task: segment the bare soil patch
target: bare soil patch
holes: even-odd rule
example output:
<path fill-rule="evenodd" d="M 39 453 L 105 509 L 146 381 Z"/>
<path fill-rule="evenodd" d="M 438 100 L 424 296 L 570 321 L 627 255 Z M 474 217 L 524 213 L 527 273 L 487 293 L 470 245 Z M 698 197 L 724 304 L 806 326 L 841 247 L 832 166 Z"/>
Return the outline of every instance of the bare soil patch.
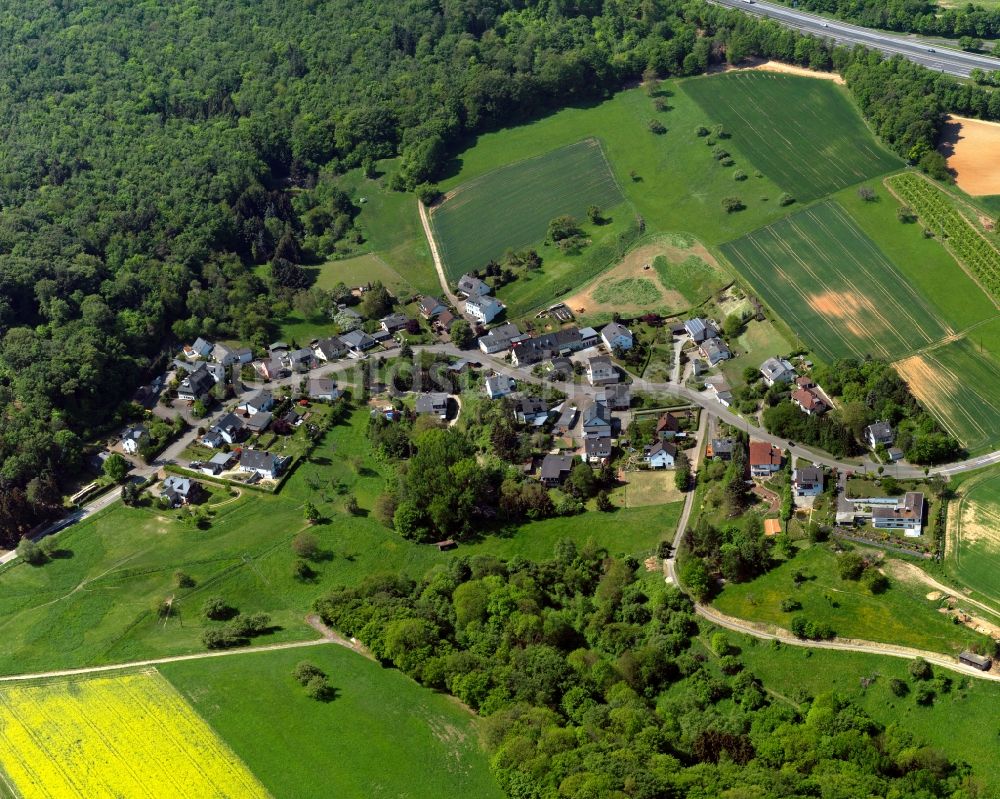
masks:
<path fill-rule="evenodd" d="M 564 301 L 575 314 L 590 314 L 604 312 L 619 312 L 623 313 L 649 311 L 661 307 L 681 309 L 687 307 L 687 302 L 679 292 L 665 290 L 659 287 L 655 271 L 652 266 L 653 260 L 659 255 L 670 257 L 670 251 L 676 249 L 664 244 L 658 243 L 640 247 L 628 253 L 622 261 L 604 273 L 587 287 Z M 648 279 L 651 289 L 656 291 L 658 298 L 652 307 L 646 304 L 638 305 L 620 300 L 600 302 L 594 294 L 603 295 L 610 285 L 627 279 Z"/>
<path fill-rule="evenodd" d="M 845 84 L 843 79 L 838 73 L 817 71 L 777 61 L 752 58 L 747 60 L 747 66 L 725 66 L 716 70 L 720 72 L 745 70 L 766 71 L 781 73 L 832 81 L 839 85 Z"/>
<path fill-rule="evenodd" d="M 884 316 L 870 298 L 856 292 L 827 290 L 822 293 L 807 295 L 806 299 L 810 307 L 824 317 L 836 320 L 854 336 L 863 339 L 890 327 L 890 320 Z"/>
<path fill-rule="evenodd" d="M 949 167 L 955 175 L 957 185 L 971 196 L 1000 195 L 1000 123 L 950 116 L 943 127 L 939 149 L 946 158 Z"/>

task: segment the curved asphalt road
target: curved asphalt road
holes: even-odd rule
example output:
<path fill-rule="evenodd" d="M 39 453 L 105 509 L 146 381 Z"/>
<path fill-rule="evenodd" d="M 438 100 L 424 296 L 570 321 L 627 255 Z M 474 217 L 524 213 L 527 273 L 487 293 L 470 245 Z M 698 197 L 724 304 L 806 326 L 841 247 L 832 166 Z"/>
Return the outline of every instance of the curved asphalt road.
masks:
<path fill-rule="evenodd" d="M 972 69 L 977 68 L 987 71 L 1000 69 L 1000 59 L 966 52 L 923 42 L 913 37 L 882 32 L 826 18 L 781 5 L 765 2 L 741 0 L 708 0 L 714 4 L 735 8 L 748 13 L 772 19 L 787 27 L 830 40 L 843 45 L 861 45 L 883 53 L 888 56 L 899 55 L 933 70 L 959 77 L 968 77 Z"/>

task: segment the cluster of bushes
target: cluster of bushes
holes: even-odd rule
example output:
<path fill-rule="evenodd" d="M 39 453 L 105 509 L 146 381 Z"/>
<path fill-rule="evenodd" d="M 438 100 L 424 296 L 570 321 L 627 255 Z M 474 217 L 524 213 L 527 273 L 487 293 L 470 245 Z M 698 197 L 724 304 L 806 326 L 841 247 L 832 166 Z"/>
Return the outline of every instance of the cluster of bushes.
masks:
<path fill-rule="evenodd" d="M 298 663 L 293 672 L 293 677 L 304 689 L 307 696 L 317 701 L 326 702 L 330 701 L 336 697 L 336 690 L 331 684 L 327 675 L 318 667 L 311 663 L 305 661 Z"/>
<path fill-rule="evenodd" d="M 861 581 L 874 595 L 884 593 L 890 586 L 890 580 L 879 569 L 877 564 L 864 558 L 856 552 L 847 551 L 840 554 L 838 561 L 838 572 L 842 580 Z"/>
<path fill-rule="evenodd" d="M 790 628 L 794 635 L 799 638 L 815 640 L 828 640 L 833 638 L 836 634 L 834 630 L 829 624 L 808 619 L 803 615 L 796 615 L 791 619 Z"/>
<path fill-rule="evenodd" d="M 506 796 L 631 797 L 642 799 L 665 796 L 806 796 L 834 783 L 843 795 L 951 796 L 966 775 L 898 728 L 888 735 L 864 710 L 838 695 L 795 695 L 801 706 L 771 701 L 760 680 L 743 664 L 739 649 L 718 633 L 711 637 L 712 654 L 691 645 L 700 632 L 690 603 L 676 588 L 642 579 L 637 561 L 610 556 L 590 543 L 582 548 L 561 540 L 552 558 L 542 562 L 461 556 L 431 570 L 420 581 L 397 575 L 371 576 L 357 586 L 336 589 L 315 604 L 326 622 L 362 640 L 382 662 L 395 666 L 429 687 L 449 692 L 485 716 L 485 738 L 493 753 L 490 766 Z"/>
<path fill-rule="evenodd" d="M 206 620 L 225 623 L 211 626 L 205 629 L 202 635 L 202 642 L 208 649 L 223 649 L 248 644 L 250 639 L 272 632 L 271 617 L 263 613 L 242 615 L 221 597 L 213 597 L 206 600 L 201 612 Z"/>

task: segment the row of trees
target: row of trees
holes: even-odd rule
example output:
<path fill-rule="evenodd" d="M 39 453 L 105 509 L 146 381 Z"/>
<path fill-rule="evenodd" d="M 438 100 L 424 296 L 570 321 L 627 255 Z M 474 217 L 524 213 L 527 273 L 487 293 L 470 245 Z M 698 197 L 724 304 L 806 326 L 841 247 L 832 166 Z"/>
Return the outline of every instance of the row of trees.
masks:
<path fill-rule="evenodd" d="M 399 668 L 424 684 L 456 696 L 484 716 L 493 772 L 507 796 L 536 799 L 541 797 L 654 799 L 667 796 L 810 796 L 836 789 L 837 795 L 946 797 L 977 788 L 962 771 L 899 727 L 884 731 L 863 709 L 832 693 L 814 697 L 796 690 L 796 703 L 772 702 L 761 681 L 744 666 L 737 649 L 721 633 L 711 636 L 711 653 L 692 645 L 699 631 L 690 603 L 676 588 L 642 579 L 636 560 L 610 557 L 591 543 L 581 547 L 563 539 L 551 559 L 541 562 L 458 557 L 429 571 L 419 582 L 399 575 L 371 576 L 357 587 L 337 589 L 315 603 L 324 620 L 346 634 L 360 638 L 382 662 Z"/>

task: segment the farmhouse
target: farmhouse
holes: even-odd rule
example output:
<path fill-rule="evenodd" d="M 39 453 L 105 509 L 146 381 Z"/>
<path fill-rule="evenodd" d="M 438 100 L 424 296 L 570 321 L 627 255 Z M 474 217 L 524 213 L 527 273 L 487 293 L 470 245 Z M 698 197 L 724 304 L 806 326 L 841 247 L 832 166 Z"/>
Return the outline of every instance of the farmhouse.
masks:
<path fill-rule="evenodd" d="M 149 431 L 147 427 L 143 425 L 134 425 L 124 430 L 121 435 L 121 441 L 122 449 L 125 454 L 136 455 L 139 450 L 149 439 Z"/>
<path fill-rule="evenodd" d="M 608 405 L 612 410 L 629 410 L 632 398 L 630 385 L 619 383 L 605 386 L 604 391 L 604 404 Z"/>
<path fill-rule="evenodd" d="M 619 382 L 618 374 L 610 359 L 606 355 L 588 359 L 587 368 L 587 378 L 591 385 L 596 386 L 601 386 Z"/>
<path fill-rule="evenodd" d="M 632 333 L 629 329 L 617 322 L 612 322 L 604 327 L 601 332 L 601 339 L 607 348 L 612 351 L 619 350 L 626 351 L 631 349 L 634 344 L 634 338 Z"/>
<path fill-rule="evenodd" d="M 659 441 L 645 448 L 644 453 L 644 460 L 651 469 L 668 468 L 674 468 L 677 450 L 675 445 L 668 442 Z"/>
<path fill-rule="evenodd" d="M 242 452 L 240 463 L 240 471 L 253 474 L 264 479 L 275 480 L 282 470 L 288 460 L 266 451 L 253 449 L 247 449 Z"/>
<path fill-rule="evenodd" d="M 438 315 L 446 310 L 446 306 L 438 299 L 429 295 L 425 295 L 421 299 L 418 306 L 420 314 L 427 320 L 431 320 Z"/>
<path fill-rule="evenodd" d="M 522 333 L 514 323 L 508 322 L 491 329 L 486 335 L 478 339 L 479 348 L 486 354 L 491 354 L 507 350 L 516 343 L 530 338 Z"/>
<path fill-rule="evenodd" d="M 795 496 L 816 496 L 822 493 L 823 489 L 823 474 L 822 470 L 816 467 L 805 467 L 794 470 L 792 483 Z"/>
<path fill-rule="evenodd" d="M 447 418 L 448 402 L 449 397 L 447 393 L 438 392 L 419 393 L 416 400 L 415 410 L 418 415 L 435 415 L 443 420 Z"/>
<path fill-rule="evenodd" d="M 520 424 L 538 427 L 544 425 L 548 418 L 549 414 L 549 409 L 546 403 L 542 399 L 528 397 L 520 399 L 515 406 L 515 419 Z"/>
<path fill-rule="evenodd" d="M 170 476 L 164 480 L 161 489 L 161 497 L 165 499 L 172 509 L 196 501 L 201 494 L 202 488 L 199 483 L 186 477 Z"/>
<path fill-rule="evenodd" d="M 789 361 L 775 357 L 766 360 L 760 367 L 760 371 L 766 383 L 769 387 L 782 382 L 786 383 L 792 381 L 796 376 L 795 370 Z"/>
<path fill-rule="evenodd" d="M 540 480 L 544 486 L 551 487 L 561 485 L 568 475 L 572 468 L 573 464 L 573 456 L 567 455 L 551 454 L 547 454 L 542 461 L 540 472 Z"/>
<path fill-rule="evenodd" d="M 718 330 L 713 322 L 708 319 L 698 318 L 694 318 L 684 322 L 684 329 L 694 342 L 699 344 L 709 338 L 718 337 Z"/>
<path fill-rule="evenodd" d="M 731 358 L 732 354 L 727 345 L 720 339 L 716 337 L 711 337 L 703 341 L 699 347 L 700 354 L 713 366 L 720 362 Z"/>
<path fill-rule="evenodd" d="M 808 415 L 821 415 L 830 409 L 824 399 L 812 389 L 798 389 L 791 394 L 791 401 L 798 406 L 802 411 Z"/>
<path fill-rule="evenodd" d="M 492 294 L 492 288 L 485 282 L 470 273 L 465 273 L 459 280 L 457 286 L 457 294 L 468 298 L 478 295 L 486 296 Z"/>
<path fill-rule="evenodd" d="M 892 445 L 894 441 L 894 435 L 891 425 L 885 421 L 877 421 L 865 428 L 864 435 L 866 441 L 871 449 L 874 449 L 880 445 L 888 447 Z"/>
<path fill-rule="evenodd" d="M 513 392 L 516 384 L 513 379 L 505 375 L 493 375 L 485 379 L 485 390 L 489 399 L 496 399 L 508 395 Z"/>
<path fill-rule="evenodd" d="M 756 442 L 752 441 L 749 446 L 749 464 L 752 477 L 768 477 L 780 470 L 783 458 L 781 450 L 766 442 Z"/>
<path fill-rule="evenodd" d="M 611 436 L 602 436 L 598 437 L 589 437 L 584 440 L 584 458 L 587 463 L 593 465 L 603 465 L 611 458 L 613 446 Z"/>
<path fill-rule="evenodd" d="M 465 313 L 472 318 L 482 324 L 487 324 L 493 321 L 506 307 L 497 299 L 489 295 L 472 295 L 465 301 Z"/>

